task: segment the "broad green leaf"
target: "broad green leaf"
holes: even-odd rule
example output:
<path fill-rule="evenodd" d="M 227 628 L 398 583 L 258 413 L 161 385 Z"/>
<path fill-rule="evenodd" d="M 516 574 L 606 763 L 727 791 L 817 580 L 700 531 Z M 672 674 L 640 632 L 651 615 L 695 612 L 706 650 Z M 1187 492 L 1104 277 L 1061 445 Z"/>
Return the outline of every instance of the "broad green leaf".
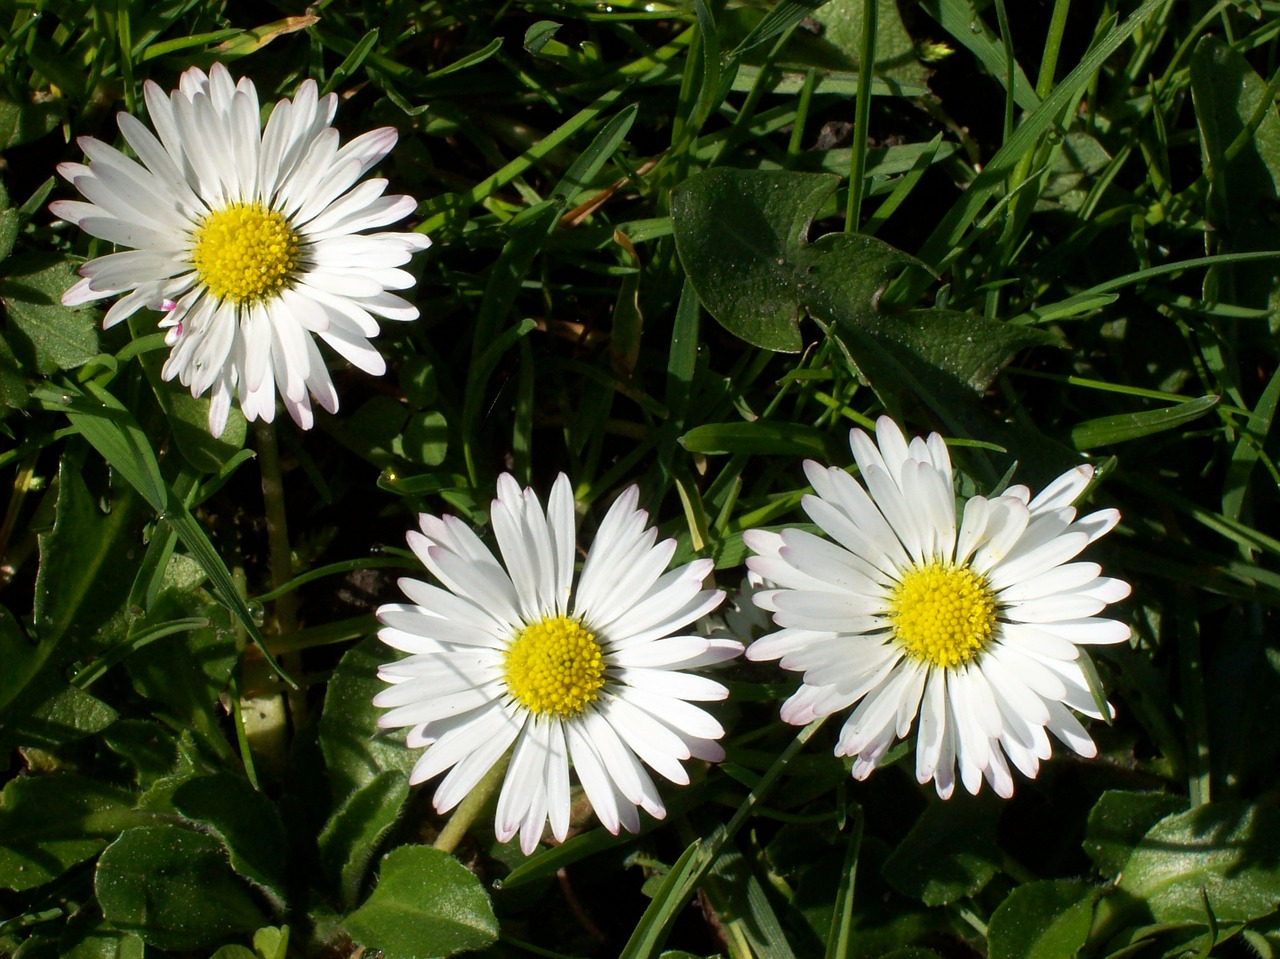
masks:
<path fill-rule="evenodd" d="M 988 797 L 956 796 L 950 801 L 931 804 L 885 862 L 882 873 L 886 881 L 899 892 L 934 907 L 977 894 L 998 871 L 1000 854 L 995 829 L 1000 810 Z"/>
<path fill-rule="evenodd" d="M 57 645 L 66 637 L 76 654 L 97 653 L 113 638 L 104 634 L 104 628 L 126 602 L 139 560 L 144 553 L 143 528 L 148 513 L 131 486 L 121 485 L 107 493 L 111 501 L 98 500 L 90 493 L 83 474 L 83 457 L 68 449 L 59 463 L 55 521 L 52 529 L 38 536 L 40 555 L 34 607 L 35 626 L 42 642 Z M 77 443 L 79 454 L 87 450 Z"/>
<path fill-rule="evenodd" d="M 1144 835 L 1158 822 L 1169 815 L 1184 811 L 1188 804 L 1183 797 L 1161 792 L 1131 792 L 1110 790 L 1103 793 L 1089 813 L 1083 848 L 1101 875 L 1109 879 L 1120 873 Z"/>
<path fill-rule="evenodd" d="M 87 928 L 69 928 L 58 943 L 60 959 L 144 959 L 145 945 L 140 937 L 134 934 L 116 930 L 99 917 L 96 922 Z"/>
<path fill-rule="evenodd" d="M 144 789 L 171 772 L 178 760 L 178 748 L 174 732 L 155 720 L 130 718 L 117 721 L 103 734 L 102 743 L 133 766 L 137 785 Z"/>
<path fill-rule="evenodd" d="M 806 239 L 812 221 L 830 202 L 838 184 L 837 176 L 717 168 L 691 177 L 673 194 L 672 213 L 677 248 L 685 269 L 706 309 L 731 332 L 754 345 L 773 350 L 796 352 L 803 346 L 798 323 L 806 312 L 822 322 L 843 341 L 859 371 L 892 408 L 898 395 L 910 391 L 944 416 L 988 387 L 996 374 L 1018 350 L 1035 345 L 1058 345 L 1045 331 L 997 322 L 977 315 L 937 309 L 882 312 L 878 305 L 879 295 L 892 278 L 917 261 L 880 240 L 860 234 L 829 233 L 809 244 Z"/>
<path fill-rule="evenodd" d="M 24 409 L 29 403 L 29 391 L 17 358 L 2 335 L 0 335 L 0 419 L 12 410 Z"/>
<path fill-rule="evenodd" d="M 50 98 L 38 103 L 13 101 L 7 97 L 0 96 L 0 153 L 11 148 L 40 138 L 55 129 L 66 113 L 68 100 L 61 98 Z"/>
<path fill-rule="evenodd" d="M 450 855 L 425 846 L 403 846 L 383 857 L 378 883 L 369 899 L 343 921 L 355 942 L 380 951 L 386 959 L 415 959 L 425 956 L 450 956 L 459 952 L 483 948 L 495 942 L 500 928 L 488 897 L 476 876 Z"/>
<path fill-rule="evenodd" d="M 1094 906 L 1102 891 L 1082 881 L 1049 880 L 1022 884 L 1010 893 L 992 915 L 987 932 L 990 959 L 1059 959 L 1077 954 L 1087 941 L 1093 920 Z"/>
<path fill-rule="evenodd" d="M 1210 186 L 1208 205 L 1220 253 L 1275 249 L 1275 226 L 1268 214 L 1280 195 L 1280 121 L 1273 103 L 1274 94 L 1242 54 L 1215 35 L 1201 37 L 1190 60 L 1191 89 L 1201 141 L 1201 155 Z M 1274 307 L 1277 270 L 1271 263 L 1227 268 L 1231 288 L 1220 290 L 1227 301 L 1253 307 Z M 1243 144 L 1234 142 L 1243 135 Z"/>
<path fill-rule="evenodd" d="M 18 211 L 11 208 L 0 210 L 0 261 L 5 260 L 12 251 L 17 238 L 20 219 Z"/>
<path fill-rule="evenodd" d="M 448 424 L 444 415 L 438 411 L 433 411 L 411 414 L 399 439 L 400 446 L 405 458 L 412 463 L 434 467 L 444 462 L 447 454 L 449 433 Z"/>
<path fill-rule="evenodd" d="M 265 924 L 246 887 L 227 864 L 225 849 L 216 838 L 172 824 L 128 829 L 104 851 L 98 862 L 94 888 L 106 919 L 117 928 L 137 933 L 147 944 L 174 951 L 208 949 L 238 934 L 247 933 Z"/>
<path fill-rule="evenodd" d="M 1143 903 L 1155 922 L 1206 922 L 1206 902 L 1218 921 L 1249 921 L 1274 912 L 1280 899 L 1280 871 L 1274 867 L 1280 860 L 1280 808 L 1271 805 L 1225 802 L 1204 805 L 1161 820 L 1138 842 L 1120 874 L 1118 891 Z"/>
<path fill-rule="evenodd" d="M 378 666 L 397 657 L 397 653 L 372 636 L 349 650 L 343 657 L 328 684 L 319 729 L 319 736 L 331 784 L 335 808 L 345 802 L 352 792 L 370 782 L 384 771 L 396 771 L 406 778 L 417 758 L 404 744 L 402 732 L 389 732 L 378 729 L 377 720 L 382 711 L 373 706 L 372 697 L 386 686 L 376 675 Z"/>
<path fill-rule="evenodd" d="M 229 613 L 201 588 L 206 572 L 191 557 L 178 555 L 171 558 L 159 596 L 144 622 L 197 618 L 209 622 L 209 626 L 186 630 L 132 651 L 123 663 L 135 690 L 157 704 L 184 729 L 192 730 L 215 753 L 230 754 L 221 723 L 218 699 L 236 667 L 241 649 Z"/>
<path fill-rule="evenodd" d="M 280 927 L 269 926 L 256 930 L 253 936 L 254 950 L 261 959 L 285 959 L 289 943 L 290 930 L 287 925 Z"/>
<path fill-rule="evenodd" d="M 33 645 L 27 640 L 15 618 L 4 608 L 0 607 L 0 705 L 0 752 L 19 745 L 49 748 L 95 733 L 111 724 L 117 718 L 114 710 L 87 693 L 68 684 L 63 675 L 63 669 L 51 643 Z"/>
<path fill-rule="evenodd" d="M 875 75 L 911 84 L 924 85 L 929 73 L 917 60 L 916 45 L 907 31 L 899 12 L 897 0 L 877 0 L 875 42 Z M 837 65 L 856 70 L 862 41 L 863 8 L 866 0 L 830 0 L 810 15 L 821 27 L 820 42 L 835 49 L 840 59 Z M 812 34 L 798 32 L 792 36 L 793 42 L 809 40 Z"/>
<path fill-rule="evenodd" d="M 10 258 L 5 263 L 5 275 L 0 278 L 0 295 L 8 320 L 8 342 L 15 353 L 37 373 L 44 375 L 81 366 L 99 354 L 98 311 L 88 307 L 68 307 L 61 304 L 61 294 L 79 279 L 69 263 L 61 258 L 45 254 L 29 254 Z"/>
<path fill-rule="evenodd" d="M 1221 396 L 1208 395 L 1159 409 L 1135 413 L 1118 414 L 1085 421 L 1074 427 L 1071 432 L 1072 445 L 1078 450 L 1084 451 L 1106 445 L 1125 442 L 1177 428 L 1198 418 L 1208 412 L 1220 402 Z"/>
<path fill-rule="evenodd" d="M 409 794 L 407 778 L 398 769 L 381 773 L 351 794 L 326 825 L 318 840 L 321 865 L 339 890 L 342 902 L 346 908 L 351 908 L 358 899 L 373 861 L 399 819 Z"/>
<path fill-rule="evenodd" d="M 233 403 L 223 434 L 215 439 L 209 431 L 208 422 L 210 401 L 208 397 L 197 398 L 175 381 L 164 382 L 160 376 L 163 359 L 153 351 L 141 357 L 142 365 L 158 402 L 165 413 L 179 450 L 190 465 L 201 473 L 219 473 L 244 446 L 247 433 L 247 424 L 238 407 Z"/>
<path fill-rule="evenodd" d="M 240 945 L 233 944 L 220 947 L 212 956 L 211 959 L 260 959 L 255 951 Z"/>
<path fill-rule="evenodd" d="M 242 778 L 225 773 L 189 779 L 176 789 L 172 798 L 173 806 L 182 816 L 221 839 L 228 852 L 231 866 L 238 874 L 266 892 L 276 906 L 283 907 L 285 900 L 284 870 L 286 857 L 284 829 L 274 803 Z"/>
<path fill-rule="evenodd" d="M 127 816 L 134 798 L 125 791 L 76 774 L 60 773 L 54 775 L 15 778 L 9 781 L 0 794 L 0 888 L 20 891 L 44 884 L 56 878 L 69 868 L 98 854 L 106 846 L 106 837 L 129 823 Z"/>

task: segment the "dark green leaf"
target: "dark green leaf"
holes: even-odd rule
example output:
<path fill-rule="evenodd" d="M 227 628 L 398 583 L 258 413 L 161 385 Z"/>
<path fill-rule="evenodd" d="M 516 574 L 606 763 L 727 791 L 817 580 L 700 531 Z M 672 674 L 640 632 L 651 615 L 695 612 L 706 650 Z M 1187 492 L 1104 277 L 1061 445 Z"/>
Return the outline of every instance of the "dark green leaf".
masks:
<path fill-rule="evenodd" d="M 60 941 L 58 953 L 61 959 L 144 959 L 145 945 L 137 935 L 116 930 L 99 917 L 96 922 L 86 928 L 69 928 Z"/>
<path fill-rule="evenodd" d="M 139 719 L 123 719 L 113 724 L 102 737 L 102 743 L 134 767 L 137 785 L 144 789 L 172 771 L 178 759 L 178 749 L 173 731 L 156 721 Z"/>
<path fill-rule="evenodd" d="M 226 773 L 191 778 L 176 789 L 172 798 L 173 806 L 182 816 L 206 828 L 222 840 L 228 852 L 231 866 L 238 874 L 266 892 L 277 906 L 283 906 L 285 899 L 284 873 L 285 861 L 284 829 L 274 803 L 243 779 Z"/>
<path fill-rule="evenodd" d="M 208 949 L 237 934 L 246 933 L 263 925 L 263 918 L 246 888 L 228 866 L 225 849 L 216 838 L 172 824 L 128 829 L 103 852 L 96 870 L 95 889 L 105 917 L 119 929 L 136 932 L 147 944 L 174 951 Z"/>
<path fill-rule="evenodd" d="M 424 846 L 404 846 L 383 857 L 378 883 L 369 899 L 343 922 L 356 942 L 381 951 L 386 959 L 416 959 L 423 956 L 450 956 L 458 952 L 482 948 L 496 941 L 498 925 L 488 897 L 476 876 L 450 855 Z"/>
<path fill-rule="evenodd" d="M 180 632 L 134 650 L 123 662 L 137 692 L 161 705 L 180 726 L 196 733 L 205 745 L 217 752 L 228 752 L 220 720 L 221 709 L 216 704 L 238 660 L 240 648 L 229 614 L 198 587 L 204 580 L 204 571 L 189 557 L 176 556 L 171 559 L 164 588 L 148 617 L 161 621 L 182 617 L 200 617 L 213 625 Z"/>
<path fill-rule="evenodd" d="M 61 875 L 65 870 L 98 854 L 106 845 L 105 837 L 127 824 L 127 819 L 113 820 L 112 813 L 126 812 L 132 807 L 133 797 L 124 791 L 75 774 L 64 773 L 37 777 L 23 777 L 10 780 L 0 794 L 0 888 L 22 890 L 41 885 Z M 113 821 L 122 823 L 112 830 Z"/>
<path fill-rule="evenodd" d="M 1149 830 L 1166 816 L 1183 811 L 1187 808 L 1186 800 L 1179 796 L 1158 792 L 1130 792 L 1111 790 L 1103 793 L 1089 813 L 1085 838 L 1082 845 L 1101 875 L 1108 878 L 1117 875 L 1129 859 L 1135 847 Z"/>
<path fill-rule="evenodd" d="M 1101 891 L 1084 882 L 1053 880 L 1027 883 L 1014 889 L 992 915 L 987 932 L 990 959 L 1059 959 L 1077 954 L 1087 941 L 1093 920 L 1093 910 Z"/>
<path fill-rule="evenodd" d="M 401 438 L 401 444 L 405 458 L 414 463 L 429 466 L 437 466 L 444 462 L 448 447 L 448 424 L 443 414 L 438 411 L 411 414 L 404 428 Z"/>
<path fill-rule="evenodd" d="M 56 128 L 65 112 L 68 101 L 64 98 L 52 98 L 38 102 L 20 103 L 0 96 L 0 152 L 42 137 Z"/>
<path fill-rule="evenodd" d="M 6 259 L 12 251 L 17 238 L 20 221 L 20 217 L 18 211 L 11 208 L 0 210 L 0 261 Z"/>
<path fill-rule="evenodd" d="M 35 646 L 28 641 L 17 622 L 7 610 L 0 606 L 0 662 L 5 665 L 0 671 L 0 751 L 18 745 L 50 748 L 99 731 L 109 725 L 116 717 L 115 711 L 92 696 L 68 684 L 51 642 Z"/>
<path fill-rule="evenodd" d="M 371 637 L 349 650 L 343 657 L 328 685 L 319 728 L 319 735 L 332 787 L 335 807 L 341 805 L 350 794 L 385 771 L 396 771 L 406 777 L 417 758 L 403 743 L 403 733 L 389 733 L 378 729 L 377 720 L 382 711 L 373 706 L 372 697 L 385 686 L 376 676 L 378 666 L 395 658 L 398 654 Z"/>
<path fill-rule="evenodd" d="M 87 307 L 68 307 L 61 304 L 61 294 L 79 279 L 69 263 L 60 258 L 46 254 L 30 254 L 10 258 L 6 263 L 5 277 L 0 278 L 0 298 L 3 302 L 9 326 L 6 336 L 15 353 L 37 373 L 44 375 L 81 366 L 99 354 L 98 311 Z"/>
<path fill-rule="evenodd" d="M 51 531 L 38 535 L 40 554 L 34 608 L 35 624 L 42 643 L 58 644 L 66 636 L 76 653 L 99 652 L 112 637 L 104 636 L 104 627 L 126 602 L 139 560 L 145 551 L 142 539 L 146 510 L 133 488 L 124 485 L 110 492 L 110 502 L 96 501 L 86 485 L 81 460 L 68 451 L 59 463 L 55 521 Z"/>
<path fill-rule="evenodd" d="M 913 392 L 942 415 L 986 388 L 1015 352 L 1030 346 L 1057 344 L 1054 338 L 1042 330 L 996 322 L 977 315 L 936 309 L 881 312 L 877 299 L 891 278 L 917 261 L 880 240 L 860 234 L 830 233 L 809 244 L 807 237 L 813 218 L 829 208 L 839 179 L 829 175 L 715 168 L 690 178 L 673 194 L 672 209 L 675 238 L 682 263 L 707 311 L 735 335 L 766 349 L 796 352 L 802 345 L 798 322 L 807 311 L 842 338 L 859 370 L 891 407 L 898 393 Z"/>
<path fill-rule="evenodd" d="M 930 907 L 945 904 L 978 893 L 998 871 L 1000 854 L 995 829 L 1000 808 L 987 797 L 958 796 L 949 801 L 932 803 L 885 862 L 882 873 L 886 881 L 900 893 L 921 900 Z"/>
<path fill-rule="evenodd" d="M 322 866 L 331 880 L 339 889 L 342 902 L 346 908 L 351 908 L 359 898 L 373 861 L 399 818 L 409 794 L 408 780 L 400 770 L 394 770 L 381 773 L 354 791 L 328 822 L 318 840 Z"/>
<path fill-rule="evenodd" d="M 1155 922 L 1205 922 L 1207 904 L 1219 921 L 1249 921 L 1273 912 L 1280 899 L 1280 808 L 1270 805 L 1223 802 L 1201 806 L 1184 813 L 1168 816 L 1152 827 L 1137 844 L 1121 872 L 1118 891 L 1143 902 Z"/>
<path fill-rule="evenodd" d="M 196 398 L 176 382 L 165 382 L 160 379 L 161 358 L 155 353 L 147 353 L 142 358 L 142 364 L 159 404 L 165 412 L 179 450 L 190 465 L 201 473 L 219 473 L 244 446 L 247 433 L 247 424 L 240 410 L 233 404 L 228 416 L 226 426 L 221 436 L 214 438 L 208 429 L 209 401 L 208 397 Z"/>

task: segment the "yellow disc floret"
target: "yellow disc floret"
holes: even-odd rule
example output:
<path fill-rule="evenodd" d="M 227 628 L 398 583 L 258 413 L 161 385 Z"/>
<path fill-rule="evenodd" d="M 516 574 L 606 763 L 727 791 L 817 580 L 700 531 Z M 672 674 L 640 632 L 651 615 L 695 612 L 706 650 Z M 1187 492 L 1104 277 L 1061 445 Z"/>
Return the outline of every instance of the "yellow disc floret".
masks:
<path fill-rule="evenodd" d="M 976 657 L 992 638 L 996 627 L 996 600 L 984 578 L 967 566 L 935 561 L 907 570 L 891 594 L 889 615 L 895 637 L 909 656 L 946 668 L 964 664 Z"/>
<path fill-rule="evenodd" d="M 299 238 L 283 214 L 256 203 L 233 203 L 209 214 L 195 231 L 192 261 L 199 278 L 216 298 L 240 304 L 251 304 L 276 296 L 294 273 L 299 261 Z"/>
<path fill-rule="evenodd" d="M 600 645 L 593 634 L 577 620 L 564 616 L 547 618 L 527 626 L 518 633 L 504 656 L 505 678 L 509 692 L 522 705 L 536 714 L 547 714 L 561 719 L 578 715 L 597 698 L 605 680 L 605 666 Z"/>

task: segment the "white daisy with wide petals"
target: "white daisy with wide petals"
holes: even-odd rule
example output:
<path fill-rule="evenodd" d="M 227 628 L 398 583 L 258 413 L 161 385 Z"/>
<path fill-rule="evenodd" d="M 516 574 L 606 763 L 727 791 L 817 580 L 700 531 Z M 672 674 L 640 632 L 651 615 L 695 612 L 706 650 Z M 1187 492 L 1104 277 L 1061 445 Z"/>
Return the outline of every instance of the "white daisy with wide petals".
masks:
<path fill-rule="evenodd" d="M 145 101 L 155 132 L 129 113 L 118 115 L 119 130 L 138 160 L 92 137 L 79 139 L 89 163 L 62 163 L 58 170 L 85 199 L 54 201 L 50 211 L 92 235 L 127 249 L 90 260 L 79 268 L 83 279 L 66 291 L 62 301 L 71 306 L 124 293 L 105 315 L 104 327 L 110 327 L 144 307 L 166 313 L 160 324 L 171 349 L 161 375 L 177 379 L 198 397 L 211 392 L 210 431 L 220 436 L 235 395 L 247 419 L 273 420 L 277 394 L 300 427 L 313 426 L 311 399 L 333 413 L 339 400 L 315 337 L 364 372 L 382 375 L 386 362 L 369 341 L 379 330 L 377 319 L 413 320 L 418 308 L 391 291 L 411 288 L 415 279 L 402 267 L 431 241 L 412 232 L 364 232 L 400 221 L 417 208 L 412 196 L 384 196 L 386 179 L 358 180 L 389 153 L 398 138 L 394 128 L 375 129 L 341 146 L 335 129 L 336 95 L 319 97 L 315 81 L 304 81 L 293 99 L 280 99 L 262 128 L 256 88 L 246 77 L 235 82 L 225 67 L 216 63 L 207 75 L 196 67 L 182 73 L 179 88 L 167 96 L 154 81 L 144 84 Z"/>
<path fill-rule="evenodd" d="M 444 588 L 409 578 L 399 582 L 410 602 L 379 607 L 381 641 L 411 655 L 382 667 L 378 675 L 391 685 L 375 697 L 382 727 L 409 727 L 408 745 L 425 748 L 410 776 L 414 784 L 445 774 L 435 788 L 434 805 L 442 813 L 457 805 L 510 750 L 510 760 L 497 804 L 495 830 L 501 842 L 517 834 L 526 855 L 538 845 L 547 820 L 557 841 L 565 838 L 570 818 L 570 764 L 600 821 L 612 832 L 640 829 L 637 807 L 660 819 L 666 810 L 646 766 L 677 785 L 689 782 L 683 759 L 722 760 L 720 722 L 693 702 L 722 700 L 728 694 L 724 685 L 686 670 L 732 659 L 743 650 L 739 641 L 695 635 L 685 630 L 720 604 L 724 593 L 701 588 L 713 562 L 701 559 L 667 572 L 676 541 L 658 542 L 632 486 L 608 509 L 574 586 L 575 520 L 569 481 L 562 473 L 553 486 L 545 513 L 533 489 L 522 489 L 510 475 L 501 476 L 490 516 L 501 562 L 458 517 L 420 515 L 421 532 L 408 533 L 409 547 Z"/>
<path fill-rule="evenodd" d="M 1127 641 L 1129 626 L 1097 614 L 1130 594 L 1128 583 L 1103 576 L 1097 563 L 1072 561 L 1082 550 L 1117 525 L 1119 513 L 1108 508 L 1077 519 L 1073 503 L 1091 480 L 1093 469 L 1084 464 L 1060 476 L 1034 498 L 1025 486 L 1013 486 L 997 497 L 972 496 L 957 521 L 950 456 L 940 436 L 907 440 L 894 422 L 883 416 L 876 424 L 876 442 L 854 429 L 850 441 L 863 483 L 841 469 L 804 463 L 815 494 L 804 496 L 802 507 L 831 540 L 797 529 L 747 532 L 748 567 L 777 587 L 755 593 L 778 629 L 749 646 L 748 659 L 778 660 L 783 668 L 803 673 L 803 686 L 782 706 L 782 719 L 798 725 L 855 706 L 840 732 L 835 754 L 854 757 L 852 775 L 866 778 L 916 723 L 916 778 L 949 799 L 958 773 L 967 791 L 977 794 L 984 779 L 1003 798 L 1014 792 L 1010 764 L 1032 779 L 1052 752 L 1048 732 L 1081 756 L 1096 756 L 1096 746 L 1074 713 L 1103 719 L 1090 688 L 1080 647 Z"/>

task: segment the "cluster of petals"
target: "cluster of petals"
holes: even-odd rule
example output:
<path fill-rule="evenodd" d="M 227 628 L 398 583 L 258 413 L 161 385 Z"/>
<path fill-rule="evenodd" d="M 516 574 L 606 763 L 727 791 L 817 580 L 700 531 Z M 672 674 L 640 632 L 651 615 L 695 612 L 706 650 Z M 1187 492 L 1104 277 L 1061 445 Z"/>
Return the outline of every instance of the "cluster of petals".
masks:
<path fill-rule="evenodd" d="M 398 137 L 394 128 L 375 129 L 341 146 L 333 125 L 337 96 L 320 97 L 314 80 L 303 81 L 294 98 L 278 101 L 263 128 L 256 89 L 247 77 L 235 82 L 225 67 L 216 63 L 207 75 L 196 67 L 183 72 L 178 89 L 167 95 L 154 81 L 144 84 L 145 104 L 155 132 L 129 113 L 118 116 L 119 131 L 138 159 L 91 137 L 79 139 L 89 163 L 61 163 L 59 171 L 85 199 L 53 202 L 53 214 L 123 249 L 86 262 L 62 301 L 71 306 L 123 293 L 104 317 L 107 328 L 144 308 L 163 312 L 170 352 L 162 371 L 164 379 L 176 378 L 197 397 L 211 392 L 210 430 L 220 436 L 234 396 L 248 419 L 273 420 L 277 391 L 291 417 L 304 429 L 313 425 L 312 399 L 329 412 L 337 410 L 338 397 L 315 337 L 360 369 L 377 376 L 386 369 L 382 356 L 368 341 L 379 332 L 378 320 L 413 320 L 418 309 L 392 291 L 410 288 L 415 280 L 402 267 L 430 241 L 415 232 L 365 232 L 397 222 L 416 210 L 412 196 L 385 195 L 385 179 L 359 180 L 390 152 Z M 297 260 L 279 292 L 247 303 L 218 297 L 203 282 L 193 262 L 193 239 L 209 215 L 238 204 L 252 204 L 280 215 L 300 242 Z"/>
<path fill-rule="evenodd" d="M 728 694 L 723 684 L 688 671 L 732 659 L 743 650 L 740 642 L 685 632 L 722 602 L 723 592 L 701 588 L 713 565 L 702 559 L 668 571 L 675 540 L 658 542 L 633 486 L 617 497 L 600 524 L 575 585 L 575 513 L 568 479 L 562 473 L 553 485 L 545 512 L 535 492 L 505 474 L 499 481 L 490 517 L 501 560 L 458 517 L 420 515 L 420 530 L 408 533 L 408 545 L 441 586 L 407 578 L 399 581 L 408 603 L 383 605 L 377 612 L 382 642 L 409 655 L 382 667 L 378 675 L 391 685 L 376 696 L 383 727 L 408 727 L 407 744 L 424 750 L 410 775 L 413 784 L 444 774 L 434 790 L 434 807 L 443 812 L 455 806 L 511 750 L 495 814 L 495 831 L 501 842 L 519 834 L 521 849 L 531 853 L 549 822 L 552 835 L 563 840 L 570 825 L 570 763 L 600 821 L 611 831 L 640 829 L 639 808 L 660 819 L 666 811 L 649 770 L 678 785 L 690 781 L 683 760 L 720 761 L 723 726 L 696 702 L 721 700 Z M 528 627 L 562 615 L 581 623 L 598 641 L 604 664 L 603 686 L 590 704 L 571 716 L 529 710 L 509 687 L 504 661 L 516 637 Z"/>
<path fill-rule="evenodd" d="M 1124 623 L 1097 615 L 1129 594 L 1128 583 L 1103 576 L 1098 564 L 1071 560 L 1118 523 L 1119 513 L 1109 508 L 1078 518 L 1073 504 L 1091 480 L 1092 468 L 1083 464 L 1061 475 L 1034 498 L 1025 486 L 1010 486 L 1001 496 L 968 498 L 957 523 L 950 456 L 939 435 L 907 440 L 890 418 L 878 420 L 875 442 L 859 429 L 851 432 L 851 446 L 865 487 L 845 471 L 806 461 L 805 472 L 815 491 L 801 502 L 805 512 L 830 539 L 798 529 L 748 532 L 744 538 L 754 553 L 747 566 L 773 586 L 754 595 L 779 628 L 750 645 L 748 659 L 777 660 L 784 669 L 802 673 L 802 686 L 782 707 L 782 719 L 800 725 L 854 706 L 840 732 L 835 754 L 853 757 L 853 777 L 863 780 L 916 723 L 915 770 L 921 784 L 931 781 L 944 799 L 954 792 L 957 765 L 964 788 L 976 795 L 984 780 L 1002 797 L 1013 794 L 1012 766 L 1032 778 L 1051 753 L 1049 733 L 1081 756 L 1095 756 L 1096 746 L 1074 713 L 1102 719 L 1082 657 L 1082 646 L 1125 642 L 1131 633 Z M 995 600 L 994 633 L 974 658 L 943 667 L 908 652 L 895 635 L 891 598 L 904 573 L 931 563 L 965 567 L 984 580 Z"/>

